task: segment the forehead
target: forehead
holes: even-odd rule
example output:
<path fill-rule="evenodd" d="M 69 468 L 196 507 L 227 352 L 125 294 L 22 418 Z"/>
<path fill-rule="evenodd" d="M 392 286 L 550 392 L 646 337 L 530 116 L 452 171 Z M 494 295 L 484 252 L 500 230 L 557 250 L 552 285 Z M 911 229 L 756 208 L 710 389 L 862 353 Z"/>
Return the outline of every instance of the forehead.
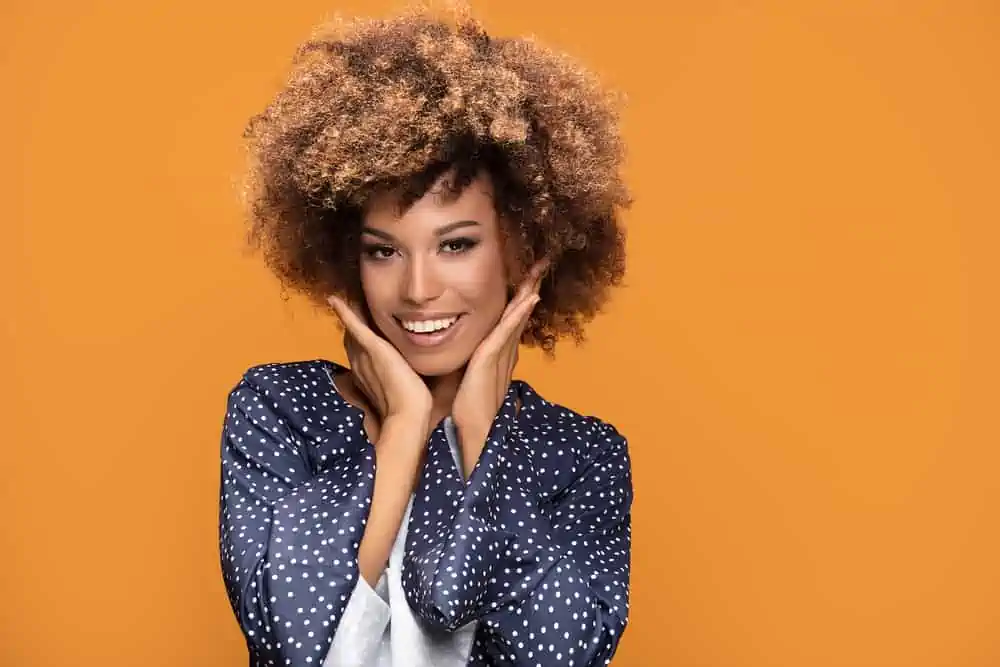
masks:
<path fill-rule="evenodd" d="M 381 192 L 372 197 L 364 209 L 363 220 L 365 226 L 397 234 L 405 231 L 409 233 L 432 232 L 438 228 L 461 220 L 474 220 L 488 229 L 496 229 L 497 217 L 492 182 L 487 174 L 481 173 L 457 194 L 450 189 L 452 174 L 446 173 L 437 179 L 427 192 L 404 210 L 400 210 L 402 198 L 401 192 L 391 191 Z"/>

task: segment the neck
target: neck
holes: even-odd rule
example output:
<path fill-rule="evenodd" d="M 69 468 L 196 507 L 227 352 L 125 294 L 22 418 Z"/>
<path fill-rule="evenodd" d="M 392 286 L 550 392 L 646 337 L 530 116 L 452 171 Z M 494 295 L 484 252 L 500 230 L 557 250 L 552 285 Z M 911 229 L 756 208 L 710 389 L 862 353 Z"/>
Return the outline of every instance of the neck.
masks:
<path fill-rule="evenodd" d="M 423 378 L 432 396 L 433 405 L 432 410 L 432 425 L 435 425 L 451 413 L 452 406 L 464 373 L 465 367 L 447 375 L 430 377 L 426 376 Z"/>

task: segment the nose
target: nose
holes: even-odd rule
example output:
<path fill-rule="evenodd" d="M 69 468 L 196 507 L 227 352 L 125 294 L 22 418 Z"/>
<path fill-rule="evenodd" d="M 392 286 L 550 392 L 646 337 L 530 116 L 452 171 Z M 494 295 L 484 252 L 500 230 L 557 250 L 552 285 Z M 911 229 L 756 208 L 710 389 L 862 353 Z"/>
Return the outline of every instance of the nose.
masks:
<path fill-rule="evenodd" d="M 440 282 L 432 263 L 422 256 L 414 255 L 407 264 L 402 292 L 403 299 L 410 305 L 421 306 L 439 296 L 440 288 Z"/>

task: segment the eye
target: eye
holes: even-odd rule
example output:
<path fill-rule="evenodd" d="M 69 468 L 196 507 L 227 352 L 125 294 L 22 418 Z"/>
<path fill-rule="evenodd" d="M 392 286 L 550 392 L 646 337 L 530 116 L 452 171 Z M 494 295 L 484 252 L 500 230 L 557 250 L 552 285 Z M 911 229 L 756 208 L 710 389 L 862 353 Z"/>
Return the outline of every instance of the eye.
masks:
<path fill-rule="evenodd" d="M 395 253 L 395 249 L 391 246 L 383 244 L 365 244 L 362 249 L 363 256 L 376 261 L 387 260 Z"/>
<path fill-rule="evenodd" d="M 476 239 L 465 237 L 460 237 L 443 241 L 440 247 L 447 254 L 459 254 L 472 249 L 480 242 Z"/>

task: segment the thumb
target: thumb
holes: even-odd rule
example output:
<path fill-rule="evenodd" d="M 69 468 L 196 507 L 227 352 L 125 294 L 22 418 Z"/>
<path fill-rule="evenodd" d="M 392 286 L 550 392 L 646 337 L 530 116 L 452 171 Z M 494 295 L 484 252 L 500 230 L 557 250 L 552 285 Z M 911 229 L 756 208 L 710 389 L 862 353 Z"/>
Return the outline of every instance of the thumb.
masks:
<path fill-rule="evenodd" d="M 366 349 L 370 347 L 373 342 L 375 335 L 365 323 L 359 312 L 339 296 L 334 294 L 328 296 L 327 300 L 345 327 L 345 336 L 349 334 Z"/>

